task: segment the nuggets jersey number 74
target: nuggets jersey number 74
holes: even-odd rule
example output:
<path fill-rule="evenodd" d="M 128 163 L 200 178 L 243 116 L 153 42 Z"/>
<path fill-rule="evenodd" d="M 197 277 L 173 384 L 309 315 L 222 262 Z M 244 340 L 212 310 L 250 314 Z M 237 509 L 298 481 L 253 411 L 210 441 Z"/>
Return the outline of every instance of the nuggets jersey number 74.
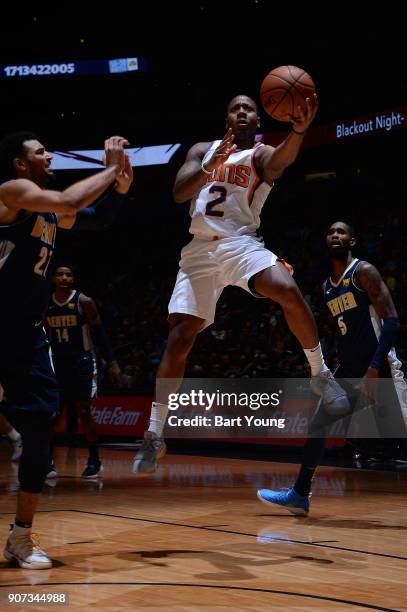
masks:
<path fill-rule="evenodd" d="M 257 148 L 265 145 L 258 143 L 252 149 L 236 151 L 216 170 L 209 176 L 206 183 L 191 201 L 190 214 L 192 219 L 190 227 L 190 233 L 201 239 L 211 239 L 215 236 L 220 237 L 226 237 L 248 235 L 254 235 L 260 223 L 260 213 L 264 203 L 271 190 L 271 186 L 259 177 L 254 166 L 254 155 Z M 221 141 L 214 142 L 204 156 L 203 163 L 207 162 Z"/>

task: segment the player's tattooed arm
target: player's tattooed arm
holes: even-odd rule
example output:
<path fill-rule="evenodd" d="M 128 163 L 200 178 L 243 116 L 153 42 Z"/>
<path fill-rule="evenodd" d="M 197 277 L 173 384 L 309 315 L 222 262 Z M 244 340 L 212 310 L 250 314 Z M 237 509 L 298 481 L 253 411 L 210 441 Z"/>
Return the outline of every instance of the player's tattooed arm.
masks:
<path fill-rule="evenodd" d="M 97 325 L 101 325 L 102 321 L 95 302 L 93 299 L 81 293 L 79 297 L 79 304 L 82 311 L 87 321 L 90 326 Z"/>
<path fill-rule="evenodd" d="M 378 270 L 371 264 L 367 262 L 363 262 L 359 264 L 356 273 L 356 280 L 357 284 L 360 288 L 365 290 L 375 310 L 380 318 L 383 319 L 390 317 L 398 317 L 397 312 L 395 307 L 389 290 L 382 278 Z"/>

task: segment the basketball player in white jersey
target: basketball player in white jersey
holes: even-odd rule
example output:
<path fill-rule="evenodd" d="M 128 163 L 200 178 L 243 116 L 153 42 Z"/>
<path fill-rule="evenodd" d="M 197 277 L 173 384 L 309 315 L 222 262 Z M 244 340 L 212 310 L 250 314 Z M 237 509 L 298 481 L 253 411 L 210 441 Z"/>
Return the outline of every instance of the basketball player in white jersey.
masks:
<path fill-rule="evenodd" d="M 191 200 L 190 214 L 192 219 L 190 229 L 193 239 L 181 252 L 180 268 L 169 306 L 169 320 L 170 330 L 167 345 L 158 370 L 157 379 L 183 379 L 186 359 L 194 343 L 197 333 L 213 323 L 217 301 L 226 285 L 236 285 L 257 297 L 267 297 L 280 304 L 289 327 L 301 344 L 311 367 L 313 389 L 332 410 L 346 410 L 349 406 L 348 399 L 324 363 L 315 322 L 311 311 L 284 263 L 272 252 L 266 249 L 261 239 L 256 236 L 262 207 L 275 181 L 297 157 L 305 134 L 317 111 L 318 101 L 307 99 L 306 109 L 298 108 L 297 117 L 291 116 L 292 130 L 283 142 L 275 148 L 254 142 L 259 120 L 256 103 L 248 96 L 240 95 L 233 98 L 227 108 L 226 126 L 227 132 L 223 140 L 210 143 L 197 143 L 189 150 L 185 163 L 178 172 L 173 191 L 175 202 L 181 203 Z M 149 429 L 145 434 L 143 443 L 135 458 L 133 472 L 153 472 L 158 460 L 165 452 L 165 445 L 162 435 L 169 408 L 160 396 L 152 405 Z"/>

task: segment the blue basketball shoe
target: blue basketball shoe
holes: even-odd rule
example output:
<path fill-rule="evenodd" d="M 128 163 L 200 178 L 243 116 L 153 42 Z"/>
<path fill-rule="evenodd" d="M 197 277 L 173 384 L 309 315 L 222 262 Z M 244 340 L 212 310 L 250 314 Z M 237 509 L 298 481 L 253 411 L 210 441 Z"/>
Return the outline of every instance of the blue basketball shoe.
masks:
<path fill-rule="evenodd" d="M 306 516 L 309 511 L 311 493 L 305 496 L 299 495 L 293 488 L 289 488 L 276 491 L 275 490 L 263 489 L 257 491 L 257 496 L 259 500 L 268 505 L 277 505 L 287 509 L 287 510 L 293 514 L 301 516 Z"/>

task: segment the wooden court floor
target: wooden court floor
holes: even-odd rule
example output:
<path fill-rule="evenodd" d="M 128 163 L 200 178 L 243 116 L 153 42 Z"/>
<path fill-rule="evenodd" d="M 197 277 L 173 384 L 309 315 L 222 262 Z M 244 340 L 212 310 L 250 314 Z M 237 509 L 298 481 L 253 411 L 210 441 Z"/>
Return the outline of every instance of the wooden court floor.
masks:
<path fill-rule="evenodd" d="M 79 478 L 86 457 L 85 450 L 58 448 L 56 456 L 60 478 L 45 487 L 35 525 L 43 546 L 55 563 L 51 570 L 37 571 L 23 570 L 0 560 L 0 610 L 49 610 L 57 607 L 48 605 L 8 606 L 6 597 L 11 593 L 64 593 L 69 595 L 69 606 L 60 610 L 98 609 L 102 610 L 205 611 L 242 610 L 267 612 L 277 610 L 407 610 L 407 473 L 330 468 L 321 468 L 317 475 L 310 517 L 295 517 L 261 504 L 256 497 L 256 489 L 263 487 L 284 487 L 292 483 L 297 466 L 284 463 L 168 455 L 154 475 L 136 476 L 131 473 L 133 452 L 103 449 L 104 472 L 102 481 L 85 481 Z M 17 467 L 9 462 L 9 450 L 3 443 L 0 447 L 0 537 L 2 546 L 14 514 Z"/>

